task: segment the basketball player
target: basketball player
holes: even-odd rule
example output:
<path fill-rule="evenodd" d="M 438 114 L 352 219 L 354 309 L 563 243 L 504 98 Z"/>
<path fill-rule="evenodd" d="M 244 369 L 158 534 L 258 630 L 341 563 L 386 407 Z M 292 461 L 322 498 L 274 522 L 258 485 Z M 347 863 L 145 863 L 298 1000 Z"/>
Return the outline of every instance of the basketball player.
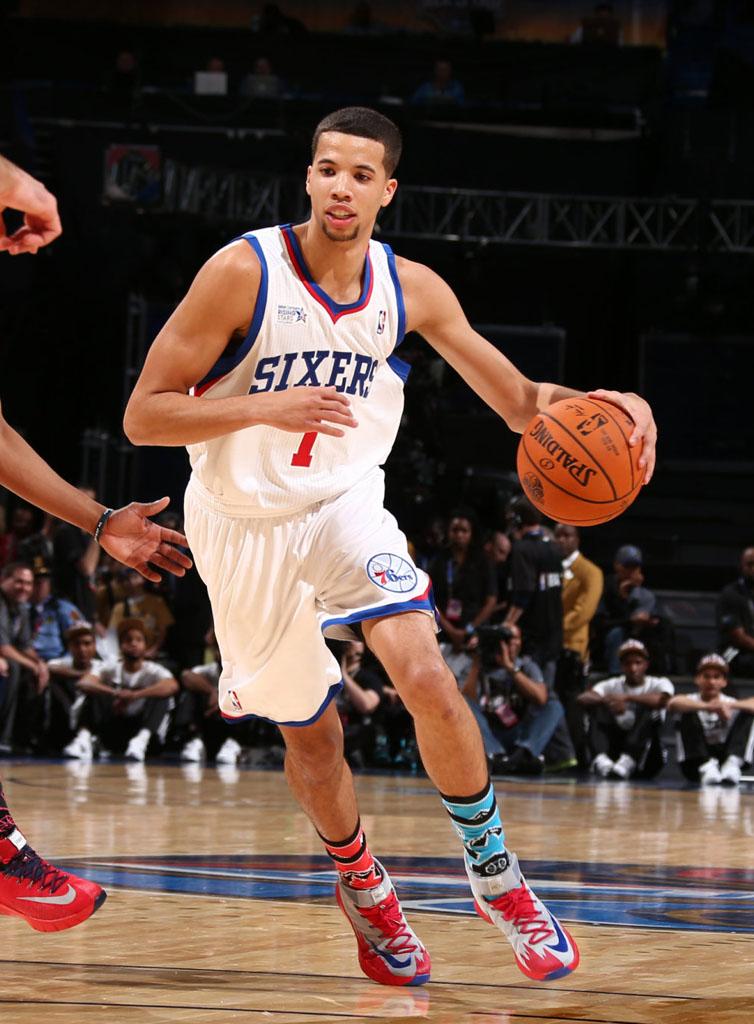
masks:
<path fill-rule="evenodd" d="M 149 504 L 134 503 L 117 510 L 107 509 L 61 479 L 5 421 L 0 408 L 0 483 L 51 514 L 90 532 L 108 553 L 153 581 L 161 579 L 153 564 L 180 576 L 192 565 L 190 558 L 171 544 L 186 544 L 182 534 L 160 527 L 146 518 L 163 510 L 169 502 L 168 497 Z M 15 824 L 8 808 L 0 782 L 0 914 L 19 917 L 41 932 L 67 929 L 87 919 L 103 904 L 107 894 L 96 884 L 56 868 L 37 855 Z M 39 182 L 0 155 L 0 248 L 13 254 L 34 253 L 62 233 L 55 199 Z M 9 237 L 1 213 L 7 206 L 25 213 L 24 224 Z"/>
<path fill-rule="evenodd" d="M 333 696 L 341 684 L 338 666 L 322 637 L 363 638 L 378 657 L 414 719 L 421 756 L 463 844 L 466 868 L 479 912 L 510 938 L 518 965 L 531 978 L 544 981 L 570 973 L 579 963 L 576 945 L 525 883 L 515 856 L 507 850 L 477 726 L 437 648 L 430 580 L 410 559 L 405 538 L 383 506 L 383 464 L 397 435 L 407 366 L 395 351 L 406 331 L 418 330 L 513 429 L 521 432 L 536 410 L 576 392 L 552 385 L 531 383 L 469 326 L 451 289 L 427 267 L 400 258 L 370 237 L 378 213 L 394 196 L 401 137 L 393 122 L 366 108 L 348 108 L 327 116 L 316 129 L 306 183 L 312 210 L 306 223 L 252 231 L 211 257 L 154 343 L 126 410 L 125 430 L 135 444 L 188 445 L 193 471 L 186 495 L 186 530 L 198 568 L 208 586 L 223 664 L 218 705 L 229 721 L 256 714 L 279 724 L 286 743 L 286 775 L 293 793 L 315 826 L 340 874 L 335 894 L 356 935 L 360 965 L 369 978 L 389 985 L 422 984 L 430 977 L 430 957 L 404 917 L 388 874 L 370 852 L 360 821 Z M 636 424 L 633 442 L 643 439 L 646 480 L 652 471 L 655 430 L 650 409 L 638 396 L 597 392 L 627 411 Z"/>

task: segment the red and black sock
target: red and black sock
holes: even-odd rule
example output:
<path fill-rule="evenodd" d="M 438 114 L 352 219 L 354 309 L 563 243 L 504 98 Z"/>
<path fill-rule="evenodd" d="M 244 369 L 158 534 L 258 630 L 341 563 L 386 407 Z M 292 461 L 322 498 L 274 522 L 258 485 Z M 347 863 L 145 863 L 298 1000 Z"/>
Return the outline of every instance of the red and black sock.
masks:
<path fill-rule="evenodd" d="M 332 842 L 321 836 L 327 852 L 340 873 L 345 884 L 355 889 L 367 889 L 375 887 L 380 883 L 382 876 L 368 848 L 363 830 L 359 821 L 353 835 L 342 842 Z"/>
<path fill-rule="evenodd" d="M 0 839 L 4 838 L 10 835 L 17 827 L 9 811 L 2 787 L 2 783 L 0 779 Z"/>

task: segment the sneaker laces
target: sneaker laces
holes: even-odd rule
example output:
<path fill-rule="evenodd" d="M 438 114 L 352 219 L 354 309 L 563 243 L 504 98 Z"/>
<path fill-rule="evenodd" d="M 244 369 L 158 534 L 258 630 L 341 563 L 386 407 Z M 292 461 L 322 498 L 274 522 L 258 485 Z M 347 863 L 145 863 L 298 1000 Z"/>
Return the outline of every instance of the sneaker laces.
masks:
<path fill-rule="evenodd" d="M 554 932 L 547 918 L 535 906 L 533 894 L 525 885 L 521 884 L 490 903 L 496 909 L 500 911 L 505 919 L 510 922 L 521 932 L 526 935 L 529 942 L 535 944 L 553 936 Z"/>
<path fill-rule="evenodd" d="M 385 944 L 391 953 L 413 952 L 418 950 L 419 946 L 404 917 L 399 903 L 395 895 L 391 894 L 386 900 L 374 907 L 368 908 L 359 908 L 360 914 L 365 918 L 385 936 L 387 940 Z"/>
<path fill-rule="evenodd" d="M 38 885 L 40 889 L 49 888 L 51 893 L 55 893 L 68 879 L 69 875 L 54 867 L 40 857 L 33 849 L 26 845 L 21 851 L 6 864 L 0 866 L 0 873 L 10 877 L 16 877 L 20 885 L 24 881 L 28 881 L 30 886 Z"/>

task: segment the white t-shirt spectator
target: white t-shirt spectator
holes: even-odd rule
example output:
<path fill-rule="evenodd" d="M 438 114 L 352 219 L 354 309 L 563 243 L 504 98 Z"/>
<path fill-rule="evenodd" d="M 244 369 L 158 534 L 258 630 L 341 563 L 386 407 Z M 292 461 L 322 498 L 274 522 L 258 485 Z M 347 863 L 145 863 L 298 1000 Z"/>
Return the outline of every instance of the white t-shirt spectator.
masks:
<path fill-rule="evenodd" d="M 696 712 L 700 720 L 703 729 L 706 742 L 711 745 L 722 744 L 726 741 L 728 735 L 738 713 L 738 709 L 733 709 L 730 719 L 726 721 L 721 720 L 717 712 L 704 710 L 705 702 L 695 695 L 689 695 L 690 699 L 695 700 L 699 705 L 700 710 Z M 717 698 L 723 703 L 733 703 L 736 698 L 720 693 Z"/>
<path fill-rule="evenodd" d="M 674 693 L 674 687 L 671 681 L 665 677 L 646 676 L 641 686 L 628 686 L 625 677 L 621 675 L 603 680 L 595 685 L 592 690 L 601 696 L 616 695 L 643 695 L 655 693 L 664 693 L 671 697 Z M 636 713 L 635 706 L 628 701 L 625 713 L 615 716 L 616 722 L 621 729 L 628 731 L 633 727 L 636 719 Z M 663 719 L 665 714 L 664 710 L 658 709 Z"/>

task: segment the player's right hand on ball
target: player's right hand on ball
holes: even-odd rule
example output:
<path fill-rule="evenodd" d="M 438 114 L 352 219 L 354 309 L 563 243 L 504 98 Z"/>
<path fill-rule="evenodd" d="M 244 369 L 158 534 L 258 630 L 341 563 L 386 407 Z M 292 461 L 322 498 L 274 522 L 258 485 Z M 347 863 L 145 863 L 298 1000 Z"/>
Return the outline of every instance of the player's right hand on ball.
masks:
<path fill-rule="evenodd" d="M 256 397 L 260 400 L 268 400 L 270 405 L 269 412 L 264 415 L 264 422 L 283 430 L 293 432 L 308 432 L 313 431 L 337 437 L 344 436 L 345 432 L 342 427 L 354 428 L 358 425 L 350 408 L 350 400 L 333 386 L 302 386 L 290 388 L 274 394 L 265 393 Z"/>

